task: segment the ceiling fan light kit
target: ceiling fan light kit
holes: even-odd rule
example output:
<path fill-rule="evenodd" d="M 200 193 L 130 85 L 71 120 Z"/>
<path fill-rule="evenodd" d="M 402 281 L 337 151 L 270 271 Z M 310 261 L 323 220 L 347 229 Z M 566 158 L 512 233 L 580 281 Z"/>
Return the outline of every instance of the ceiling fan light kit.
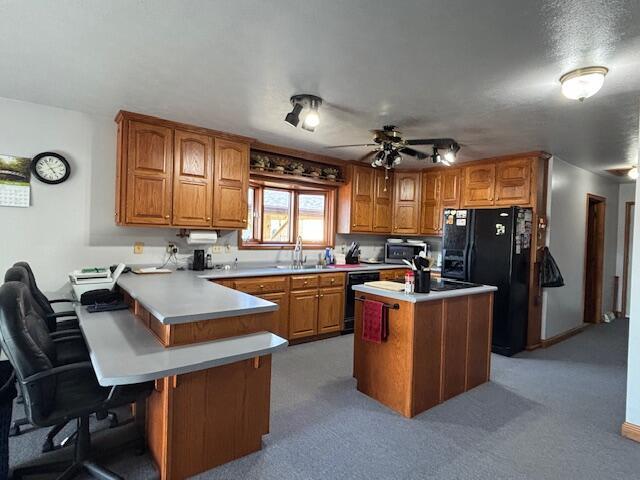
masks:
<path fill-rule="evenodd" d="M 386 125 L 380 130 L 371 130 L 374 134 L 373 143 L 334 146 L 329 148 L 368 147 L 376 147 L 373 151 L 364 156 L 361 161 L 367 160 L 374 154 L 371 167 L 383 167 L 388 170 L 393 168 L 401 163 L 404 154 L 415 157 L 419 160 L 431 159 L 432 163 L 440 163 L 449 166 L 456 160 L 456 155 L 461 146 L 452 138 L 437 138 L 404 140 L 399 130 L 393 125 Z M 430 154 L 416 150 L 411 146 L 432 146 L 432 153 Z M 444 151 L 442 155 L 439 150 Z"/>
<path fill-rule="evenodd" d="M 300 122 L 300 118 L 301 114 L 304 114 L 304 119 L 301 128 L 312 133 L 320 123 L 319 108 L 322 104 L 323 99 L 315 95 L 305 94 L 299 94 L 291 97 L 290 101 L 293 106 L 293 110 L 285 116 L 285 122 L 294 127 L 297 127 Z"/>
<path fill-rule="evenodd" d="M 581 68 L 568 72 L 561 76 L 560 80 L 562 92 L 565 98 L 582 101 L 596 94 L 601 88 L 604 82 L 605 77 L 608 72 L 608 68 L 601 66 L 593 66 L 589 67 Z"/>

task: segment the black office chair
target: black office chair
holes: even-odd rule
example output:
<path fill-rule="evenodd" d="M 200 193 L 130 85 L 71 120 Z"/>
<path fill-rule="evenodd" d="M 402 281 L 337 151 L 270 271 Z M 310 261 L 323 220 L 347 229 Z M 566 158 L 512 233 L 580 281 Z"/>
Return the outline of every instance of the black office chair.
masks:
<path fill-rule="evenodd" d="M 59 312 L 55 312 L 51 304 L 58 303 L 73 303 L 73 300 L 69 299 L 56 299 L 50 300 L 38 287 L 32 270 L 30 266 L 27 262 L 22 261 L 14 263 L 14 267 L 21 267 L 25 269 L 27 273 L 30 290 L 34 300 L 46 314 L 48 319 L 55 319 L 57 323 L 57 329 L 61 329 L 78 328 L 78 323 L 75 312 L 76 311 L 70 310 Z M 57 319 L 71 317 L 68 319 L 61 322 L 57 322 Z"/>
<path fill-rule="evenodd" d="M 56 338 L 58 343 L 57 354 L 57 360 L 60 365 L 89 360 L 89 354 L 79 328 L 60 328 L 57 324 L 58 315 L 49 313 L 43 309 L 39 303 L 34 300 L 30 277 L 27 269 L 21 266 L 15 266 L 8 269 L 3 280 L 9 282 L 14 281 L 19 282 L 27 286 L 31 295 L 31 304 L 39 317 L 46 319 L 46 324 L 52 337 Z M 53 428 L 48 434 L 41 450 L 45 452 L 55 449 L 54 442 L 55 436 L 65 427 L 64 423 Z M 11 437 L 22 434 L 21 427 L 30 423 L 25 417 L 13 421 L 9 431 Z M 112 413 L 111 418 L 111 425 L 117 425 L 117 417 Z M 69 439 L 64 439 L 62 443 L 63 446 Z"/>
<path fill-rule="evenodd" d="M 56 342 L 31 304 L 31 296 L 27 287 L 19 282 L 6 282 L 0 289 L 0 343 L 15 371 L 19 386 L 24 398 L 25 409 L 30 422 L 41 427 L 51 426 L 77 419 L 77 435 L 73 461 L 65 463 L 59 462 L 15 469 L 12 477 L 17 480 L 24 476 L 63 471 L 59 479 L 71 479 L 84 470 L 96 479 L 115 480 L 123 478 L 96 464 L 92 459 L 89 419 L 92 414 L 144 400 L 153 389 L 153 382 L 107 388 L 99 386 L 90 362 L 80 362 L 58 366 L 56 355 Z"/>

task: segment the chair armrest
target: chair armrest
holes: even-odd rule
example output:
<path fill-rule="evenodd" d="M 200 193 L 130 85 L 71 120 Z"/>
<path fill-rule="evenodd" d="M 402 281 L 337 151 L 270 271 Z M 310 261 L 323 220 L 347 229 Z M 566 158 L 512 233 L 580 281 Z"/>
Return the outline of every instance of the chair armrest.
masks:
<path fill-rule="evenodd" d="M 54 303 L 74 303 L 75 301 L 76 300 L 68 299 L 52 299 L 54 300 L 48 299 L 49 304 Z"/>
<path fill-rule="evenodd" d="M 52 313 L 47 315 L 47 318 L 52 319 L 56 319 L 60 318 L 69 317 L 77 318 L 77 315 L 75 311 L 71 310 L 72 311 L 65 311 Z"/>
<path fill-rule="evenodd" d="M 81 331 L 78 329 L 68 329 L 66 330 L 62 330 L 48 333 L 52 339 L 55 339 L 61 337 L 73 336 L 74 337 L 78 335 L 81 335 Z"/>
<path fill-rule="evenodd" d="M 88 361 L 84 362 L 73 363 L 55 367 L 49 370 L 37 373 L 28 377 L 21 381 L 21 382 L 25 387 L 33 383 L 47 378 L 54 377 L 62 373 L 77 370 L 93 370 L 92 363 Z"/>
<path fill-rule="evenodd" d="M 66 341 L 75 340 L 83 340 L 83 336 L 80 334 L 76 334 L 78 335 L 61 336 L 61 337 L 52 338 L 52 342 L 55 343 L 61 343 Z"/>

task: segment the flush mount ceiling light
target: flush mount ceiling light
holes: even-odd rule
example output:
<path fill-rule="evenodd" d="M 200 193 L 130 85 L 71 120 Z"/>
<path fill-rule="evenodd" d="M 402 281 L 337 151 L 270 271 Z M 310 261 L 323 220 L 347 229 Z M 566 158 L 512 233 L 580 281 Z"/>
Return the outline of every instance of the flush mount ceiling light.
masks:
<path fill-rule="evenodd" d="M 635 180 L 637 180 L 639 175 L 638 168 L 639 167 L 634 167 L 630 169 L 627 175 L 632 179 Z"/>
<path fill-rule="evenodd" d="M 294 127 L 297 127 L 300 121 L 301 113 L 304 117 L 302 128 L 308 131 L 313 132 L 320 122 L 318 110 L 322 103 L 322 99 L 314 95 L 304 94 L 291 96 L 290 101 L 293 106 L 292 111 L 287 114 L 284 121 Z"/>
<path fill-rule="evenodd" d="M 592 66 L 571 71 L 563 75 L 560 79 L 561 86 L 563 95 L 570 99 L 582 101 L 592 96 L 598 92 L 604 83 L 604 79 L 609 70 L 605 67 L 599 66 Z"/>

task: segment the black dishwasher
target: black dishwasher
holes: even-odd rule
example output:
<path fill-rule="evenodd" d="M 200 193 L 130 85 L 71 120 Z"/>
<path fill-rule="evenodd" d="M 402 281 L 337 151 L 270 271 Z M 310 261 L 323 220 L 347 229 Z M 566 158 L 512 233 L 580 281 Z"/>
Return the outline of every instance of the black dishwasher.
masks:
<path fill-rule="evenodd" d="M 364 284 L 365 282 L 378 281 L 380 278 L 379 271 L 373 272 L 355 272 L 347 274 L 347 279 L 345 297 L 345 315 L 342 334 L 352 333 L 354 330 L 355 292 L 351 289 L 355 285 Z"/>

